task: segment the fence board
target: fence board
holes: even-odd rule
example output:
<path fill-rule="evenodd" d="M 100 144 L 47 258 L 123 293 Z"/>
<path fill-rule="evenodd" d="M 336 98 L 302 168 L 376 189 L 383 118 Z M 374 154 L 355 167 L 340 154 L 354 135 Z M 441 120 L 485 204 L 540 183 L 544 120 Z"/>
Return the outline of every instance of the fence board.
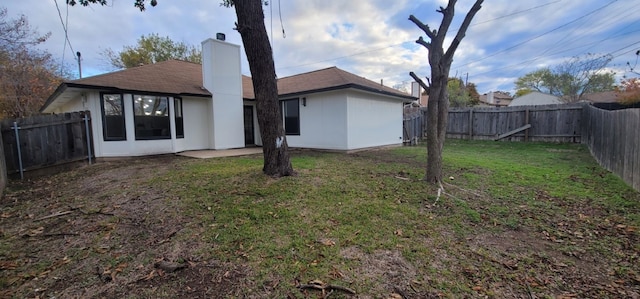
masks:
<path fill-rule="evenodd" d="M 640 108 L 611 111 L 604 110 L 591 106 L 586 106 L 584 114 L 586 118 L 583 125 L 584 139 L 592 155 L 598 162 L 603 167 L 619 176 L 626 182 L 635 189 L 640 191 L 640 134 L 638 134 L 638 128 L 640 128 Z"/>
<path fill-rule="evenodd" d="M 87 137 L 84 118 L 90 118 L 89 111 L 51 115 L 46 115 L 17 119 L 7 119 L 0 121 L 7 173 L 13 173 L 20 172 L 16 134 L 13 128 L 15 121 L 19 128 L 18 133 L 23 171 L 36 169 L 86 159 L 92 151 L 86 145 L 92 143 L 90 133 Z"/>
<path fill-rule="evenodd" d="M 449 120 L 447 127 L 447 138 L 482 140 L 491 140 L 500 135 L 526 125 L 530 124 L 532 128 L 510 136 L 504 140 L 519 141 L 569 142 L 586 144 L 590 150 L 592 155 L 604 168 L 615 173 L 635 189 L 640 191 L 640 135 L 637 131 L 640 127 L 640 109 L 635 108 L 611 111 L 600 109 L 590 105 L 579 103 L 580 104 L 490 108 L 481 107 L 465 108 L 451 108 L 448 115 Z M 426 136 L 427 111 L 424 107 L 419 118 L 422 137 Z"/>

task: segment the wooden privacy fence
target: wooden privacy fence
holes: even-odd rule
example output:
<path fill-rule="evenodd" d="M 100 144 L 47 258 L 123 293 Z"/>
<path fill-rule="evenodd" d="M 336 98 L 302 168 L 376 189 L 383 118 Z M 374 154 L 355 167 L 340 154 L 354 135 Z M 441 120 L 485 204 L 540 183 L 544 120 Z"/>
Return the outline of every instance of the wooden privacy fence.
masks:
<path fill-rule="evenodd" d="M 417 110 L 412 112 L 405 112 L 403 119 L 403 143 L 413 145 L 417 144 L 419 140 L 422 136 L 422 121 L 423 115 L 420 110 Z"/>
<path fill-rule="evenodd" d="M 505 107 L 496 108 L 489 107 L 451 108 L 448 113 L 447 138 L 481 140 L 496 140 L 504 138 L 514 141 L 572 142 L 577 143 L 581 142 L 581 125 L 582 109 L 588 104 L 571 104 L 535 106 Z M 407 131 L 407 124 L 412 125 L 416 121 L 420 122 L 420 137 L 426 137 L 427 113 L 426 108 L 421 108 L 421 117 L 413 118 L 412 122 L 407 122 L 407 114 L 405 114 L 405 135 Z"/>
<path fill-rule="evenodd" d="M 513 141 L 577 142 L 581 142 L 581 115 L 584 104 L 524 106 L 493 108 L 476 107 L 470 108 L 452 108 L 448 113 L 447 138 L 482 140 L 493 140 L 508 138 Z"/>
<path fill-rule="evenodd" d="M 89 111 L 37 116 L 17 119 L 7 119 L 0 121 L 0 127 L 6 164 L 6 170 L 8 174 L 20 173 L 22 179 L 26 171 L 88 159 L 91 164 L 92 157 L 91 120 Z"/>
<path fill-rule="evenodd" d="M 626 182 L 635 189 L 640 191 L 640 108 L 609 111 L 590 106 L 586 106 L 583 112 L 583 120 L 584 124 L 582 133 L 583 142 L 588 146 L 593 157 L 606 169 L 618 175 Z"/>
<path fill-rule="evenodd" d="M 451 108 L 448 115 L 447 137 L 461 139 L 494 140 L 505 138 L 516 141 L 571 142 L 580 142 L 587 145 L 592 155 L 603 167 L 619 176 L 627 183 L 640 192 L 640 108 L 634 108 L 611 111 L 598 108 L 585 103 L 574 104 L 491 108 L 478 107 L 468 108 Z M 421 136 L 425 137 L 427 118 L 426 109 L 422 108 L 420 118 L 413 118 L 421 122 Z M 405 127 L 407 124 L 407 116 L 405 116 Z"/>

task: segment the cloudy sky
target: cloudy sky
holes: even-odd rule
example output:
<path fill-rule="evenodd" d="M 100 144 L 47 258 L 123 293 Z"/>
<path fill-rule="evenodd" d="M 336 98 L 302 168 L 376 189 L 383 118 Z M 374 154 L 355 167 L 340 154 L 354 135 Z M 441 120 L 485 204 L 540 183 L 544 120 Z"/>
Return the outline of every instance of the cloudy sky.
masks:
<path fill-rule="evenodd" d="M 626 62 L 636 63 L 635 51 L 640 50 L 640 24 L 639 3 L 635 0 L 485 0 L 456 53 L 450 75 L 461 77 L 477 84 L 480 94 L 496 89 L 513 92 L 515 79 L 540 67 L 554 66 L 573 56 L 591 53 L 598 55 L 611 54 L 614 58 L 609 67 L 619 76 L 630 75 Z M 414 41 L 423 34 L 407 17 L 412 14 L 433 28 L 438 28 L 442 16 L 434 10 L 447 4 L 445 0 L 375 0 L 355 1 L 333 0 L 272 0 L 265 8 L 265 24 L 272 38 L 277 74 L 281 77 L 334 66 L 389 86 L 407 84 L 412 80 L 408 74 L 412 70 L 422 77 L 429 76 L 427 50 Z M 76 71 L 77 67 L 74 52 L 82 52 L 83 77 L 111 71 L 101 53 L 108 48 L 118 51 L 127 45 L 134 45 L 140 36 L 155 33 L 179 41 L 195 45 L 219 32 L 225 33 L 228 42 L 241 44 L 240 34 L 233 30 L 235 19 L 235 10 L 219 6 L 222 0 L 158 0 L 159 5 L 142 12 L 133 7 L 133 0 L 108 0 L 110 6 L 67 7 L 64 0 L 53 0 L 12 0 L 0 2 L 0 7 L 8 8 L 8 17 L 15 18 L 22 14 L 26 15 L 31 25 L 41 33 L 51 32 L 51 37 L 42 47 Z M 452 38 L 473 0 L 459 0 L 456 9 L 456 18 L 448 36 Z M 243 74 L 249 75 L 249 68 L 245 58 L 242 63 Z M 65 25 L 73 52 L 65 41 Z"/>

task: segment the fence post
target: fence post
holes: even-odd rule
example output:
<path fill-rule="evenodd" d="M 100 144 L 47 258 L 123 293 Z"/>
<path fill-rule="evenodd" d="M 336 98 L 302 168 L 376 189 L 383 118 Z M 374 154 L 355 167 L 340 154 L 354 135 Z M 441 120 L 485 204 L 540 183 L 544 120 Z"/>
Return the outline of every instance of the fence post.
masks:
<path fill-rule="evenodd" d="M 529 124 L 529 110 L 528 107 L 525 111 L 525 125 Z M 527 142 L 529 138 L 529 130 L 525 130 L 525 134 L 524 141 Z"/>
<path fill-rule="evenodd" d="M 470 108 L 469 113 L 469 140 L 473 140 L 473 108 Z"/>
<path fill-rule="evenodd" d="M 22 160 L 20 143 L 19 132 L 20 127 L 16 124 L 18 123 L 14 121 L 13 124 L 15 125 L 11 128 L 15 130 L 14 131 L 16 139 L 17 152 L 18 154 L 19 170 L 21 179 L 24 179 L 24 173 Z"/>
<path fill-rule="evenodd" d="M 85 126 L 86 135 L 87 141 L 87 147 L 89 164 L 92 164 L 92 157 L 91 140 L 90 131 L 88 121 L 89 119 L 87 114 L 85 113 L 83 118 Z"/>

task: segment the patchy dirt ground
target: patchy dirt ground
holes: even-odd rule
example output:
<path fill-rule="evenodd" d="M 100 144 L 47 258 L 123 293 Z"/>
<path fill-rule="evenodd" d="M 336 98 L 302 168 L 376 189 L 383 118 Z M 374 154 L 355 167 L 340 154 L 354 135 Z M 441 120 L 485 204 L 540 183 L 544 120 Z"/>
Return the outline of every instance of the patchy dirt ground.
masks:
<path fill-rule="evenodd" d="M 246 284 L 249 269 L 242 265 L 221 263 L 196 256 L 198 241 L 181 235 L 181 229 L 190 222 L 180 212 L 173 198 L 167 198 L 167 190 L 145 187 L 145 182 L 178 165 L 185 158 L 166 156 L 160 157 L 103 162 L 53 176 L 30 180 L 11 182 L 10 189 L 2 200 L 0 219 L 5 255 L 0 256 L 0 298 L 121 298 L 125 297 L 206 298 L 220 298 L 238 294 Z"/>
<path fill-rule="evenodd" d="M 173 169 L 183 167 L 189 159 L 173 156 L 104 162 L 43 178 L 12 182 L 0 204 L 0 298 L 265 298 L 282 281 L 256 285 L 251 267 L 240 262 L 223 262 L 211 256 L 199 256 L 199 250 L 206 242 L 186 233 L 188 227 L 194 225 L 170 190 L 149 187 L 148 182 Z M 416 235 L 412 241 L 432 248 L 433 257 L 423 264 L 413 264 L 397 250 L 382 250 L 366 253 L 356 246 L 343 248 L 340 252 L 342 258 L 358 263 L 345 274 L 336 269 L 334 275 L 344 281 L 363 280 L 380 282 L 375 289 L 352 298 L 439 298 L 448 296 L 438 291 L 438 286 L 455 284 L 438 275 L 445 272 L 447 277 L 459 277 L 460 285 L 472 285 L 470 298 L 543 298 L 552 296 L 558 298 L 640 298 L 640 276 L 637 272 L 640 249 L 637 230 L 597 208 L 558 202 L 570 206 L 570 215 L 540 215 L 527 210 L 526 206 L 518 207 L 519 218 L 524 222 L 510 230 L 477 227 L 477 235 L 461 239 L 448 232 L 434 232 L 430 235 Z M 446 215 L 455 208 L 442 201 L 438 206 L 425 207 L 427 213 Z M 320 292 L 292 290 L 287 298 L 322 298 Z M 593 248 L 609 238 L 617 245 L 609 249 Z M 559 201 L 542 192 L 536 195 L 540 201 Z M 482 199 L 471 202 L 482 217 Z M 391 158 L 383 153 L 371 152 L 379 159 Z M 527 226 L 527 221 L 546 224 L 535 227 Z M 448 188 L 456 196 L 462 197 L 464 192 Z M 330 298 L 348 298 L 337 293 Z"/>

